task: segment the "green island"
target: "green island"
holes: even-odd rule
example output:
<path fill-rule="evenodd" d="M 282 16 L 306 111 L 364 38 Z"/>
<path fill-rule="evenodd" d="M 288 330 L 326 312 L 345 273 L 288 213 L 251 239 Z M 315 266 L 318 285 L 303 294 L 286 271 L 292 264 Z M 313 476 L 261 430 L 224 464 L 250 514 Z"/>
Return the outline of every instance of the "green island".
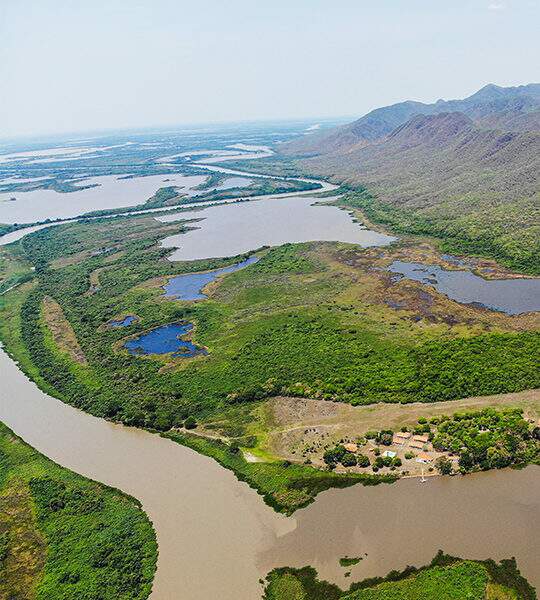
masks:
<path fill-rule="evenodd" d="M 137 500 L 118 491 L 80 476 L 54 463 L 26 444 L 4 425 L 0 423 L 0 598 L 23 600 L 144 600 L 150 595 L 157 559 L 157 545 L 153 528 Z"/>
<path fill-rule="evenodd" d="M 447 555 L 439 552 L 429 565 L 420 568 L 408 567 L 402 571 L 392 571 L 384 578 L 373 578 L 353 583 L 348 590 L 343 590 L 331 583 L 318 579 L 316 570 L 310 567 L 295 569 L 286 567 L 275 569 L 267 575 L 263 600 L 442 600 L 461 600 L 469 598 L 477 600 L 535 600 L 537 596 L 534 590 L 521 575 L 514 559 L 502 560 L 499 564 L 492 560 L 465 560 Z"/>
<path fill-rule="evenodd" d="M 348 567 L 353 566 L 357 564 L 361 561 L 363 557 L 350 557 L 347 556 L 339 558 L 339 562 L 340 566 L 344 567 Z"/>
<path fill-rule="evenodd" d="M 167 261 L 168 251 L 158 245 L 163 238 L 187 230 L 192 223 L 158 221 L 148 215 L 128 215 L 105 219 L 86 219 L 38 231 L 1 250 L 3 290 L 16 286 L 0 296 L 0 335 L 7 351 L 43 390 L 94 415 L 155 431 L 211 457 L 259 491 L 274 509 L 290 514 L 327 488 L 392 482 L 406 474 L 420 474 L 419 449 L 397 460 L 373 456 L 324 461 L 323 454 L 338 444 L 362 442 L 369 430 L 395 432 L 402 428 L 418 426 L 417 419 L 504 406 L 521 410 L 511 418 L 501 414 L 504 436 L 519 422 L 520 442 L 500 449 L 497 439 L 489 436 L 468 466 L 453 446 L 433 448 L 459 459 L 462 472 L 538 461 L 538 439 L 532 435 L 539 411 L 538 394 L 530 391 L 540 387 L 538 313 L 508 315 L 453 301 L 416 281 L 395 280 L 386 268 L 393 260 L 417 260 L 454 269 L 429 239 L 405 236 L 389 247 L 364 249 L 345 243 L 302 243 L 255 251 L 259 261 L 213 282 L 205 289 L 207 300 L 192 302 L 164 298 L 162 288 L 172 276 L 214 269 L 242 261 L 246 256 L 187 262 Z M 186 337 L 206 352 L 188 358 L 171 354 L 130 355 L 124 343 L 174 322 L 194 325 Z M 109 321 L 135 315 L 129 328 L 108 326 Z M 504 276 L 506 270 L 486 260 L 477 266 Z M 356 210 L 355 219 L 365 222 L 365 215 Z M 475 424 L 473 434 L 487 438 Z"/>

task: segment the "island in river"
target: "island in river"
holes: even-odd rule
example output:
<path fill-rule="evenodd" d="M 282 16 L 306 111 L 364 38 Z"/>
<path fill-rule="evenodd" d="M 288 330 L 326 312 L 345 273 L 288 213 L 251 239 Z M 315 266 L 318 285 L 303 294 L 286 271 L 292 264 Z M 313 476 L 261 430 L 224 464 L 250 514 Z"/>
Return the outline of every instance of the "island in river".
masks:
<path fill-rule="evenodd" d="M 491 600 L 503 600 L 511 598 L 518 598 L 522 600 L 536 600 L 536 592 L 521 575 L 514 560 L 504 560 L 499 564 L 491 560 L 479 561 L 464 560 L 445 555 L 440 551 L 429 565 L 420 568 L 408 567 L 401 572 L 394 570 L 385 577 L 372 578 L 353 583 L 346 592 L 337 586 L 326 581 L 317 579 L 317 572 L 312 568 L 306 567 L 301 569 L 281 568 L 273 570 L 267 577 L 264 600 L 387 600 L 391 598 L 397 600 L 409 600 L 413 598 L 460 600 L 467 598 L 485 598 Z"/>

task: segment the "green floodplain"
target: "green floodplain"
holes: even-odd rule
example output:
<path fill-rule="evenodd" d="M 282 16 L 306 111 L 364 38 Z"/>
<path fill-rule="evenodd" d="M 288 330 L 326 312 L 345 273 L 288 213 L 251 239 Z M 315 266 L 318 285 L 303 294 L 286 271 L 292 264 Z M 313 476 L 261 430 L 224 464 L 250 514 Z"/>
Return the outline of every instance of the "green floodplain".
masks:
<path fill-rule="evenodd" d="M 157 560 L 157 546 L 152 525 L 135 499 L 108 487 L 87 479 L 57 465 L 26 444 L 0 422 L 0 597 L 12 600 L 127 600 L 144 599 L 149 596 Z"/>
<path fill-rule="evenodd" d="M 266 409 L 266 400 L 277 396 L 314 398 L 360 406 L 375 403 L 430 403 L 533 389 L 540 386 L 537 358 L 540 347 L 536 313 L 512 317 L 451 301 L 436 292 L 426 296 L 421 284 L 403 281 L 394 283 L 382 267 L 396 257 L 418 257 L 435 263 L 439 254 L 428 243 L 405 239 L 383 251 L 329 243 L 292 244 L 258 252 L 259 261 L 213 284 L 207 300 L 192 303 L 164 299 L 162 286 L 170 276 L 233 264 L 241 258 L 171 263 L 157 243 L 166 236 L 184 230 L 183 223 L 162 223 L 146 215 L 84 221 L 43 229 L 2 250 L 3 269 L 16 273 L 22 284 L 0 297 L 1 335 L 7 350 L 45 391 L 95 415 L 136 426 L 154 429 L 214 458 L 258 489 L 269 503 L 288 513 L 310 501 L 320 490 L 363 482 L 393 481 L 398 473 L 340 473 L 312 468 L 305 460 L 284 461 L 266 444 L 273 417 Z M 174 321 L 193 323 L 192 340 L 209 353 L 189 359 L 167 355 L 133 356 L 122 347 L 125 339 Z M 128 329 L 107 327 L 108 321 L 127 314 L 138 318 Z M 201 425 L 208 435 L 191 435 L 185 421 Z M 263 460 L 247 462 L 241 447 Z M 392 299 L 400 303 L 400 311 L 388 303 Z"/>
<path fill-rule="evenodd" d="M 0 336 L 7 351 L 44 391 L 96 416 L 152 430 L 213 458 L 257 490 L 274 509 L 289 514 L 311 502 L 319 492 L 332 487 L 391 483 L 404 474 L 397 462 L 373 460 L 363 467 L 341 451 L 340 444 L 353 441 L 362 447 L 373 433 L 359 426 L 355 436 L 289 444 L 280 437 L 285 417 L 275 407 L 275 399 L 317 399 L 320 406 L 381 407 L 380 420 L 371 428 L 382 448 L 386 436 L 403 429 L 429 434 L 432 444 L 455 460 L 451 471 L 465 472 L 539 462 L 538 398 L 519 394 L 540 387 L 538 314 L 512 316 L 454 302 L 414 281 L 394 281 L 385 269 L 394 259 L 418 260 L 447 267 L 438 239 L 406 235 L 390 247 L 365 249 L 342 243 L 303 243 L 256 250 L 258 262 L 213 283 L 205 290 L 209 298 L 195 302 L 170 301 L 162 296 L 168 277 L 227 266 L 247 256 L 182 263 L 167 261 L 169 251 L 158 246 L 163 238 L 187 230 L 188 224 L 159 222 L 148 215 L 127 215 L 105 219 L 85 219 L 38 231 L 0 250 Z M 11 485 L 20 499 L 21 525 L 35 546 L 31 565 L 23 570 L 40 598 L 99 598 L 93 594 L 106 576 L 111 598 L 143 598 L 148 596 L 157 553 L 151 526 L 133 500 L 56 467 L 44 458 L 20 458 L 17 448 L 24 457 L 37 455 L 9 432 L 2 430 L 2 461 L 6 463 L 3 494 L 8 499 Z M 495 575 L 495 565 L 454 559 L 393 581 L 344 592 L 328 584 L 334 595 L 324 596 L 313 572 L 288 570 L 269 575 L 267 599 L 356 598 L 458 598 L 455 591 L 465 584 L 474 598 L 529 598 Z M 132 356 L 124 347 L 125 341 L 161 326 L 177 322 L 194 324 L 189 339 L 208 352 L 188 359 L 173 354 Z M 336 203 L 353 210 L 358 221 L 378 217 L 350 192 Z M 57 534 L 68 512 L 73 531 L 92 531 L 84 543 L 97 546 L 81 551 L 81 540 Z M 513 393 L 515 400 L 503 409 L 493 400 L 470 411 L 466 398 L 491 397 Z M 9 532 L 2 530 L 3 566 L 16 580 Z M 107 541 L 122 535 L 132 552 L 117 556 Z M 503 277 L 507 272 L 485 254 L 476 264 Z M 128 329 L 109 327 L 110 320 L 136 317 Z M 9 477 L 10 465 L 27 463 L 20 478 Z M 317 464 L 317 456 L 337 448 L 339 457 Z M 441 417 L 436 407 L 450 400 L 457 406 Z M 384 406 L 403 407 L 403 412 L 389 418 Z M 83 590 L 86 595 L 60 595 L 64 589 Z M 442 462 L 436 466 L 441 473 L 450 472 Z"/>

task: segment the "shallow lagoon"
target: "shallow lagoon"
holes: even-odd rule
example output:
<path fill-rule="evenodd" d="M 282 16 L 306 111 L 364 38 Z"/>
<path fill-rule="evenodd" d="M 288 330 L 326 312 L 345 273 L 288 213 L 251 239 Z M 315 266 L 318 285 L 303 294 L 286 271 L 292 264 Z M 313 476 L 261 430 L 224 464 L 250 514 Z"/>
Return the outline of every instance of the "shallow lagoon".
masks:
<path fill-rule="evenodd" d="M 191 300 L 205 299 L 207 296 L 202 291 L 204 287 L 215 280 L 222 275 L 240 270 L 258 261 L 258 257 L 251 257 L 241 262 L 224 268 L 203 272 L 189 273 L 171 278 L 164 287 L 165 292 L 164 296 L 174 299 L 190 301 Z"/>
<path fill-rule="evenodd" d="M 212 206 L 202 210 L 161 216 L 157 219 L 164 222 L 201 219 L 191 225 L 195 228 L 186 233 L 170 236 L 164 239 L 161 244 L 164 248 L 178 248 L 168 259 L 184 261 L 232 256 L 249 252 L 265 246 L 278 246 L 283 244 L 313 241 L 337 241 L 357 244 L 363 247 L 386 245 L 392 242 L 395 238 L 369 230 L 354 222 L 349 212 L 327 204 L 337 198 L 320 198 L 299 195 L 292 197 L 276 198 L 225 205 Z"/>
<path fill-rule="evenodd" d="M 540 310 L 540 278 L 528 278 L 501 280 L 486 280 L 469 271 L 459 270 L 445 270 L 438 266 L 412 262 L 394 261 L 387 269 L 408 279 L 430 285 L 453 300 L 467 304 L 472 303 L 481 305 L 494 310 L 501 311 L 513 315 Z"/>
<path fill-rule="evenodd" d="M 125 342 L 124 347 L 133 355 L 166 354 L 173 353 L 172 357 L 192 357 L 198 355 L 207 353 L 205 349 L 198 346 L 188 340 L 180 339 L 194 328 L 192 323 L 173 323 L 159 327 Z"/>

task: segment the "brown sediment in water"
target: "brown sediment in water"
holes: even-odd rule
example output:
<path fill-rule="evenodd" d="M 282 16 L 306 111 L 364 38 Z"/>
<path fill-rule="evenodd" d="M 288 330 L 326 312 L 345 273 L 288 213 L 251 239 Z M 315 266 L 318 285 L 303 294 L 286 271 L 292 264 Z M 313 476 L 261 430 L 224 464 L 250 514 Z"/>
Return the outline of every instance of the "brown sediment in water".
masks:
<path fill-rule="evenodd" d="M 75 409 L 41 392 L 17 367 L 4 352 L 0 352 L 0 419 L 31 445 L 65 467 L 122 490 L 139 499 L 154 524 L 159 544 L 158 569 L 152 596 L 153 600 L 177 600 L 180 594 L 184 600 L 256 600 L 262 594 L 258 580 L 274 567 L 312 565 L 317 568 L 321 577 L 346 584 L 335 556 L 369 554 L 354 570 L 353 578 L 387 574 L 388 570 L 427 563 L 440 547 L 454 555 L 478 558 L 516 556 L 523 575 L 534 585 L 540 585 L 540 555 L 537 544 L 540 519 L 540 468 L 530 467 L 521 471 L 506 470 L 456 478 L 432 478 L 423 486 L 411 478 L 390 486 L 358 487 L 323 492 L 315 503 L 287 518 L 272 511 L 253 490 L 208 458 L 151 433 L 106 422 Z"/>

